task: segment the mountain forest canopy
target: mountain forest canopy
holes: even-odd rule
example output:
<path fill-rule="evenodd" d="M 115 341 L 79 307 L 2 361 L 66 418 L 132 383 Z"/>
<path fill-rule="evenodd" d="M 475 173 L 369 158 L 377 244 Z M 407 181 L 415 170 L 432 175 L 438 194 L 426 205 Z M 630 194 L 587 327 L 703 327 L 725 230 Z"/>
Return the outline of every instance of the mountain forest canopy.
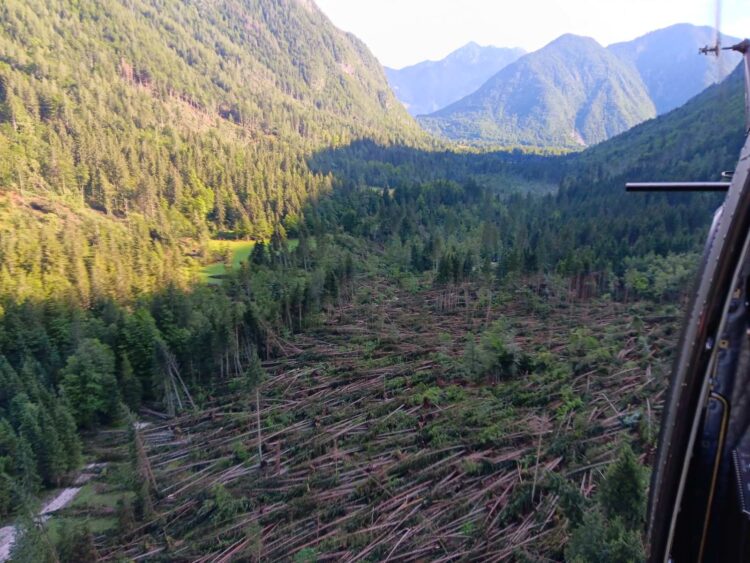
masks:
<path fill-rule="evenodd" d="M 653 398 L 663 390 L 680 307 L 717 200 L 713 195 L 624 195 L 625 180 L 706 180 L 733 166 L 742 142 L 742 82 L 739 71 L 677 108 L 581 153 L 528 149 L 540 139 L 496 137 L 509 148 L 488 151 L 450 145 L 423 132 L 390 90 L 384 70 L 361 41 L 335 28 L 311 0 L 127 0 L 7 0 L 0 8 L 0 522 L 14 529 L 13 560 L 36 561 L 137 558 L 313 561 L 319 558 L 509 558 L 588 560 L 591 549 L 619 549 L 640 556 L 644 470 L 653 453 L 660 406 Z M 601 98 L 577 100 L 589 108 L 579 133 L 598 142 L 656 113 L 643 82 L 635 89 L 619 80 L 635 70 L 618 62 Z M 77 497 L 42 527 L 34 519 L 42 494 L 78 482 Z M 615 57 L 596 44 L 577 51 L 595 73 Z M 539 123 L 562 124 L 571 100 L 557 97 Z M 565 147 L 573 145 L 564 124 L 548 130 Z M 544 63 L 534 63 L 541 84 L 551 79 Z M 635 492 L 619 503 L 617 482 Z M 612 99 L 622 102 L 623 113 L 609 112 Z"/>

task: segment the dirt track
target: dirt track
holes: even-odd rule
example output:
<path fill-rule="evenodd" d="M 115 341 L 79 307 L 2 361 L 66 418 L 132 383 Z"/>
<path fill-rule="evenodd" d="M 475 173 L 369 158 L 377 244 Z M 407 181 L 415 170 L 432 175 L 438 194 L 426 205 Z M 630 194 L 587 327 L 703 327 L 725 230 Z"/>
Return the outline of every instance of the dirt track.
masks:
<path fill-rule="evenodd" d="M 45 503 L 39 511 L 37 515 L 45 520 L 51 514 L 60 510 L 69 504 L 73 500 L 80 490 L 82 485 L 95 476 L 95 471 L 102 467 L 104 464 L 88 464 L 81 472 L 74 481 L 77 486 L 63 489 Z M 0 528 L 0 563 L 3 563 L 10 558 L 12 548 L 17 537 L 17 527 L 13 525 Z"/>

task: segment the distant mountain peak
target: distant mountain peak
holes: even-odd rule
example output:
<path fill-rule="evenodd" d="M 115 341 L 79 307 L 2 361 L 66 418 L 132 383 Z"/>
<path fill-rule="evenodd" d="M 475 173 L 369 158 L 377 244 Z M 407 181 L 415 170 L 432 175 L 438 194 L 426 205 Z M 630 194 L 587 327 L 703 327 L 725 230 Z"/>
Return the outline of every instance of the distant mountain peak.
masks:
<path fill-rule="evenodd" d="M 564 33 L 549 43 L 542 49 L 558 46 L 569 46 L 588 45 L 601 47 L 601 45 L 594 39 L 590 37 L 569 33 Z"/>
<path fill-rule="evenodd" d="M 597 143 L 625 130 L 642 121 L 655 115 L 655 109 L 637 72 L 591 38 L 565 33 L 537 51 L 524 56 L 501 70 L 474 93 L 431 115 L 421 117 L 420 121 L 429 131 L 448 138 L 465 142 L 487 142 L 504 145 L 576 148 Z"/>
<path fill-rule="evenodd" d="M 499 71 L 474 92 L 448 106 L 419 119 L 423 127 L 438 135 L 465 142 L 574 148 L 598 143 L 647 119 L 679 107 L 711 85 L 723 80 L 740 60 L 738 53 L 726 52 L 719 58 L 698 56 L 698 47 L 715 42 L 715 31 L 711 27 L 679 23 L 646 34 L 631 41 L 616 43 L 605 48 L 593 38 L 569 33 L 559 36 L 540 49 L 521 58 Z M 724 36 L 721 43 L 728 45 L 737 42 L 736 38 Z"/>
<path fill-rule="evenodd" d="M 482 48 L 483 47 L 476 42 L 474 41 L 470 41 L 455 51 L 454 52 L 454 53 L 459 52 L 465 50 L 477 50 Z"/>
<path fill-rule="evenodd" d="M 431 113 L 446 106 L 479 88 L 488 78 L 524 54 L 523 49 L 482 46 L 472 40 L 438 61 L 425 61 L 399 70 L 386 68 L 386 73 L 393 90 L 412 115 Z"/>

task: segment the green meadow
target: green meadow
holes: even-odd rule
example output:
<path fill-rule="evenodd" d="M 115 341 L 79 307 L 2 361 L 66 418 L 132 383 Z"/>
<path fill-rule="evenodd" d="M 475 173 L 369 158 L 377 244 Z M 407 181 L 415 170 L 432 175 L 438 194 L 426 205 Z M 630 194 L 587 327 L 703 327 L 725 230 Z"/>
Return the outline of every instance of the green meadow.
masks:
<path fill-rule="evenodd" d="M 211 256 L 231 254 L 231 263 L 233 269 L 239 268 L 240 264 L 248 259 L 255 245 L 255 241 L 241 240 L 213 239 L 209 241 L 207 249 Z M 227 273 L 225 261 L 216 261 L 204 266 L 199 269 L 199 276 L 202 282 L 213 284 L 221 284 L 221 277 Z M 289 239 L 288 243 L 290 251 L 294 251 L 298 244 L 298 239 Z"/>
<path fill-rule="evenodd" d="M 231 260 L 232 268 L 238 268 L 241 262 L 247 260 L 255 245 L 255 241 L 241 240 L 229 240 L 211 239 L 208 244 L 208 250 L 211 255 L 231 253 Z M 216 284 L 221 283 L 221 278 L 226 272 L 226 264 L 222 261 L 217 261 L 200 268 L 200 279 L 205 282 L 211 284 Z"/>

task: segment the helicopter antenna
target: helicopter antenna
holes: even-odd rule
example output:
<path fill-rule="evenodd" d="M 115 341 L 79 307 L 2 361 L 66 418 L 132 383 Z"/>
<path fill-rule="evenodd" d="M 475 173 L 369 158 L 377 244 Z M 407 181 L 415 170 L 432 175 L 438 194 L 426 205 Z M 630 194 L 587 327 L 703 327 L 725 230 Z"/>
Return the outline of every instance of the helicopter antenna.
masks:
<path fill-rule="evenodd" d="M 715 38 L 713 46 L 709 46 L 707 45 L 699 49 L 699 54 L 705 54 L 703 55 L 713 54 L 718 58 L 722 49 L 721 44 L 721 35 L 720 31 L 721 25 L 721 0 L 716 0 L 715 5 L 715 17 L 714 28 Z"/>
<path fill-rule="evenodd" d="M 745 134 L 750 133 L 750 40 L 744 38 L 744 40 L 724 50 L 731 50 L 739 52 L 743 55 L 743 62 L 745 81 Z"/>
<path fill-rule="evenodd" d="M 745 77 L 745 134 L 750 135 L 750 40 L 746 39 L 734 45 L 727 47 L 721 47 L 720 19 L 721 13 L 721 0 L 717 0 L 715 14 L 715 40 L 713 46 L 707 45 L 699 49 L 699 54 L 707 55 L 712 54 L 718 58 L 722 51 L 731 50 L 741 53 L 743 57 L 742 63 Z M 731 183 L 726 181 L 720 182 L 634 182 L 626 184 L 626 190 L 630 192 L 726 192 L 729 188 Z M 731 179 L 731 173 L 722 172 L 722 179 Z"/>
<path fill-rule="evenodd" d="M 730 50 L 738 52 L 743 55 L 743 64 L 745 79 L 745 134 L 750 133 L 750 41 L 746 39 L 736 44 L 729 47 L 722 47 L 720 30 L 721 22 L 721 0 L 716 0 L 715 5 L 715 40 L 713 46 L 707 45 L 699 49 L 699 54 L 707 55 L 712 54 L 719 58 L 721 51 Z"/>
<path fill-rule="evenodd" d="M 716 39 L 713 46 L 705 46 L 699 49 L 699 54 L 709 55 L 713 54 L 718 58 L 721 51 L 732 50 L 743 54 L 743 63 L 745 79 L 745 134 L 750 133 L 750 40 L 746 39 L 736 44 L 729 47 L 721 47 L 721 36 L 718 28 L 720 15 L 720 2 L 716 2 L 717 23 L 716 32 Z"/>

